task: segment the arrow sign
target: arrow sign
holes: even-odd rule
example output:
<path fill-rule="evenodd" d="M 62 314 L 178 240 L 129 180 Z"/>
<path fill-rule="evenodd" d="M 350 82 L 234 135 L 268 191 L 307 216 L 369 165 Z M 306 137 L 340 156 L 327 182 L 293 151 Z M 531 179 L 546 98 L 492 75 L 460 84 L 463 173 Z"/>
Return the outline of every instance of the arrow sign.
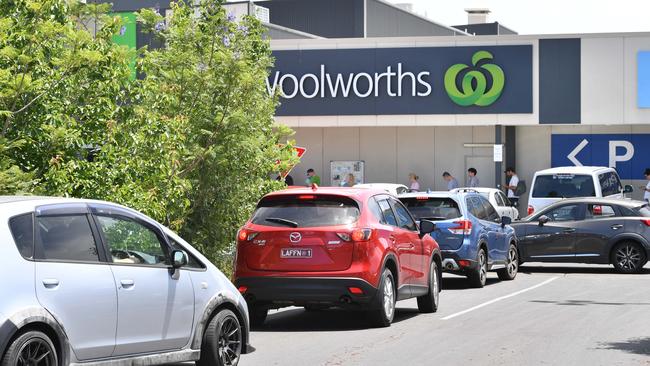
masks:
<path fill-rule="evenodd" d="M 576 166 L 583 166 L 583 165 L 576 157 L 588 144 L 589 143 L 587 139 L 583 139 L 567 156 L 568 159 Z"/>

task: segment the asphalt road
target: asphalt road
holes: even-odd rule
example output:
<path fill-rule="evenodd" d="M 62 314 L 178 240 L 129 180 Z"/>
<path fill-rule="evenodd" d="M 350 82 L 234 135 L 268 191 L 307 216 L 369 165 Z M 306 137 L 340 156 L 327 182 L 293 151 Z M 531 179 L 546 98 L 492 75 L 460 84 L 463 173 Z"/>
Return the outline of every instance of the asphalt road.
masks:
<path fill-rule="evenodd" d="M 465 278 L 444 274 L 440 310 L 434 314 L 419 314 L 415 300 L 399 301 L 395 321 L 390 328 L 369 328 L 362 314 L 334 310 L 308 313 L 301 308 L 289 308 L 271 312 L 264 327 L 253 330 L 251 340 L 256 352 L 242 357 L 240 365 L 298 365 L 302 366 L 335 365 L 576 365 L 650 365 L 650 264 L 640 275 L 619 275 L 609 266 L 564 265 L 548 265 L 532 263 L 524 265 L 515 281 L 500 282 L 492 272 L 484 289 L 468 289 Z"/>

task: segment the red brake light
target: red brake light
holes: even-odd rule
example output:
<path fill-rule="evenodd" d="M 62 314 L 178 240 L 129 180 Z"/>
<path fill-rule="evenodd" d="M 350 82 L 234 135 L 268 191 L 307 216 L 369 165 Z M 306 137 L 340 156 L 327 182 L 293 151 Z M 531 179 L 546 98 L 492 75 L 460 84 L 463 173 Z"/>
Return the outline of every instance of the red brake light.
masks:
<path fill-rule="evenodd" d="M 650 227 L 650 219 L 642 219 L 641 222 L 645 224 L 645 225 Z"/>
<path fill-rule="evenodd" d="M 448 230 L 452 233 L 458 235 L 470 235 L 471 233 L 472 225 L 471 221 L 467 220 L 459 220 L 461 221 L 456 221 L 453 223 L 457 226 L 450 227 Z"/>
<path fill-rule="evenodd" d="M 459 266 L 462 267 L 469 267 L 471 263 L 469 262 L 471 261 L 465 260 L 459 260 L 458 263 Z"/>
<path fill-rule="evenodd" d="M 527 214 L 530 215 L 532 215 L 535 211 L 534 207 L 529 205 L 527 210 Z"/>
<path fill-rule="evenodd" d="M 363 290 L 357 287 L 350 287 L 348 288 L 351 294 L 352 293 L 354 295 L 362 295 L 364 294 Z"/>
<path fill-rule="evenodd" d="M 419 200 L 428 200 L 428 197 L 426 196 L 417 196 L 416 199 Z"/>
<path fill-rule="evenodd" d="M 356 229 L 352 232 L 351 237 L 352 240 L 356 242 L 367 241 L 371 238 L 372 234 L 372 229 L 366 228 L 362 229 Z"/>
<path fill-rule="evenodd" d="M 241 294 L 245 294 L 246 293 L 248 288 L 246 287 L 248 286 L 240 286 L 238 289 L 238 290 Z"/>
<path fill-rule="evenodd" d="M 315 199 L 316 196 L 314 195 L 300 195 L 299 194 L 298 199 L 303 200 L 311 200 Z"/>
<path fill-rule="evenodd" d="M 247 229 L 241 228 L 238 234 L 238 237 L 239 241 L 250 241 L 254 239 L 259 233 L 246 230 Z"/>

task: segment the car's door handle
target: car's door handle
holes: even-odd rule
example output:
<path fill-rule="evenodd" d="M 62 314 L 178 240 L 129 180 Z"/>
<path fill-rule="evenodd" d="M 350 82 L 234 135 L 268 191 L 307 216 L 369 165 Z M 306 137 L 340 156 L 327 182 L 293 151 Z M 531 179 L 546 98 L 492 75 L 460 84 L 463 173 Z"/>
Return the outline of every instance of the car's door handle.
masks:
<path fill-rule="evenodd" d="M 133 280 L 121 280 L 120 283 L 122 288 L 127 289 L 129 289 L 135 286 L 133 285 L 135 284 Z"/>
<path fill-rule="evenodd" d="M 612 224 L 611 229 L 615 230 L 619 230 L 619 229 L 623 228 L 624 225 L 620 224 L 616 224 L 614 225 L 613 226 Z"/>
<path fill-rule="evenodd" d="M 395 244 L 396 240 L 395 236 L 391 235 L 390 234 L 389 239 L 393 244 L 394 242 Z"/>
<path fill-rule="evenodd" d="M 565 233 L 572 233 L 576 231 L 576 229 L 574 228 L 567 228 L 562 231 Z"/>
<path fill-rule="evenodd" d="M 44 279 L 42 282 L 45 288 L 49 289 L 53 289 L 58 287 L 60 283 L 59 280 L 55 279 Z"/>

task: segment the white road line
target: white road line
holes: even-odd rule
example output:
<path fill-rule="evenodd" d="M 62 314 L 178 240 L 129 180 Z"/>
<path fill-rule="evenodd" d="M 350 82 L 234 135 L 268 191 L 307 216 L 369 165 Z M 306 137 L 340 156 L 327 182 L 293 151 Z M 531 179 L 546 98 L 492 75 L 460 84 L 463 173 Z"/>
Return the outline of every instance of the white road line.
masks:
<path fill-rule="evenodd" d="M 553 277 L 541 283 L 507 295 L 491 300 L 473 307 L 457 313 L 442 318 L 442 320 L 448 320 L 465 314 L 484 307 L 502 300 L 510 298 L 543 286 L 561 277 Z"/>

